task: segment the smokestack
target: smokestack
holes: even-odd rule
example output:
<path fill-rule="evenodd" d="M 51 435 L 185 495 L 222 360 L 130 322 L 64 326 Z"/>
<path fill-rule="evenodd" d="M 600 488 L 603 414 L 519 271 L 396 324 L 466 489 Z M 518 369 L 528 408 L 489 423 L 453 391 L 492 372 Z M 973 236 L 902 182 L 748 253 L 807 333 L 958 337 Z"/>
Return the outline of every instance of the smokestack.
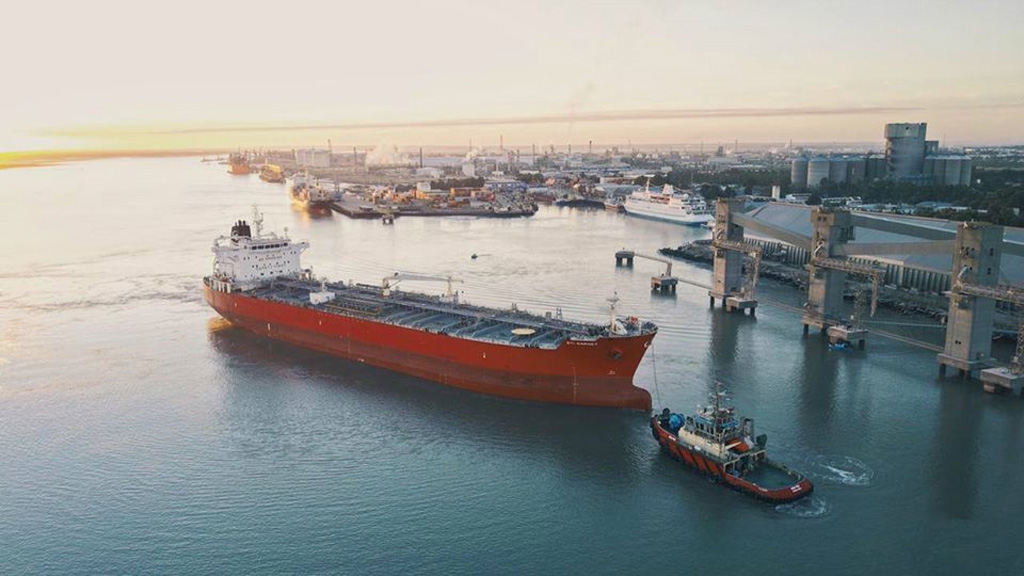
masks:
<path fill-rule="evenodd" d="M 353 166 L 358 166 L 358 157 L 357 150 L 355 146 L 353 146 Z"/>
<path fill-rule="evenodd" d="M 592 154 L 593 153 L 592 144 L 593 144 L 592 140 L 589 140 L 588 143 L 588 154 Z"/>
<path fill-rule="evenodd" d="M 503 135 L 499 135 L 499 140 L 500 144 L 499 145 L 500 151 L 504 152 Z"/>
<path fill-rule="evenodd" d="M 423 151 L 422 147 L 419 147 L 419 167 L 422 168 L 424 167 L 423 156 Z"/>

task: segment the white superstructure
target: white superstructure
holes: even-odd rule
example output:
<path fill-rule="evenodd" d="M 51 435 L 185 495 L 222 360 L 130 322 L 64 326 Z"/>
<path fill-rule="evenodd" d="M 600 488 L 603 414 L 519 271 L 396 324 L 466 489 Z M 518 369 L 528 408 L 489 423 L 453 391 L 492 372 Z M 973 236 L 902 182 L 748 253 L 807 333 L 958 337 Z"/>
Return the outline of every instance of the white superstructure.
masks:
<path fill-rule="evenodd" d="M 232 228 L 230 236 L 221 236 L 216 239 L 212 248 L 214 254 L 213 275 L 215 289 L 229 292 L 233 289 L 246 290 L 281 276 L 299 277 L 305 272 L 301 267 L 300 254 L 309 247 L 309 242 L 293 242 L 287 235 L 287 229 L 282 237 L 272 232 L 264 234 L 262 230 L 262 216 L 258 211 L 254 211 L 253 227 L 255 233 L 244 220 L 236 223 Z"/>
<path fill-rule="evenodd" d="M 625 200 L 624 207 L 628 214 L 688 225 L 698 226 L 714 220 L 714 215 L 701 195 L 691 191 L 681 193 L 677 193 L 670 184 L 665 184 L 659 192 L 650 191 L 649 183 L 644 189 L 635 191 Z"/>

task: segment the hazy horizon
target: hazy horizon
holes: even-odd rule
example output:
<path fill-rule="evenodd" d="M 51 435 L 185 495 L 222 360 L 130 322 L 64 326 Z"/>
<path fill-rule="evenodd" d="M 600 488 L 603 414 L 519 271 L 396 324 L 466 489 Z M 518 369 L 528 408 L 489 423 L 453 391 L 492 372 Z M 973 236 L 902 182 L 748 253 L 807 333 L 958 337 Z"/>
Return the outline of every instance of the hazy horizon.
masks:
<path fill-rule="evenodd" d="M 8 87 L 0 97 L 0 152 L 35 150 L 205 150 L 278 146 L 343 145 L 496 145 L 502 136 L 507 146 L 584 145 L 588 142 L 648 144 L 663 142 L 880 142 L 886 122 L 929 122 L 929 137 L 954 146 L 1021 143 L 1024 126 L 1024 58 L 1015 25 L 1024 18 L 1024 5 L 1006 1 L 977 2 L 968 11 L 953 2 L 839 2 L 825 6 L 807 1 L 714 3 L 655 0 L 626 5 L 573 0 L 551 5 L 531 0 L 514 4 L 459 0 L 424 4 L 402 1 L 381 5 L 341 2 L 269 8 L 241 2 L 204 3 L 192 0 L 156 7 L 116 0 L 85 5 L 20 4 L 18 23 L 0 41 L 7 54 Z"/>

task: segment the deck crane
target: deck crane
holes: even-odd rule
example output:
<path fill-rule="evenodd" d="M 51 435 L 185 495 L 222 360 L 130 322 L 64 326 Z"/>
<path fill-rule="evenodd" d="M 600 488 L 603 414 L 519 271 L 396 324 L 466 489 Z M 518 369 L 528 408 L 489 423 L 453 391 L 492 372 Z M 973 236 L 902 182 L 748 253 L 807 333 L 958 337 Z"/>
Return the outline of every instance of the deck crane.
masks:
<path fill-rule="evenodd" d="M 662 258 L 633 251 L 633 250 L 622 249 L 616 252 L 616 264 L 632 268 L 634 258 L 641 258 L 665 264 L 666 268 L 664 273 L 660 275 L 651 277 L 651 287 L 652 291 L 670 292 L 674 293 L 679 280 L 672 275 L 672 261 Z"/>
<path fill-rule="evenodd" d="M 382 297 L 390 297 L 392 289 L 404 280 L 413 281 L 442 282 L 447 282 L 447 291 L 441 298 L 442 302 L 449 303 L 454 305 L 458 304 L 458 293 L 453 290 L 453 283 L 463 283 L 463 280 L 456 278 L 451 275 L 443 276 L 438 276 L 401 272 L 395 272 L 393 275 L 383 278 L 382 285 Z"/>

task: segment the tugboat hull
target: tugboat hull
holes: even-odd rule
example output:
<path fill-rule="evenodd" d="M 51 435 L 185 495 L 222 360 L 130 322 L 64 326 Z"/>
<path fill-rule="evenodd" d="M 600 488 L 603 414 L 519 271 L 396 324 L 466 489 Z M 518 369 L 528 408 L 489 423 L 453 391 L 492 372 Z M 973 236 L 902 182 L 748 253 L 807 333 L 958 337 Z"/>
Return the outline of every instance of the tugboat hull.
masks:
<path fill-rule="evenodd" d="M 662 448 L 673 458 L 700 473 L 720 483 L 761 500 L 778 504 L 792 502 L 810 495 L 813 491 L 813 485 L 806 477 L 770 460 L 763 461 L 759 466 L 768 466 L 792 478 L 793 483 L 787 486 L 768 488 L 727 471 L 724 465 L 708 455 L 680 443 L 678 438 L 663 428 L 656 417 L 651 419 L 652 434 Z"/>

